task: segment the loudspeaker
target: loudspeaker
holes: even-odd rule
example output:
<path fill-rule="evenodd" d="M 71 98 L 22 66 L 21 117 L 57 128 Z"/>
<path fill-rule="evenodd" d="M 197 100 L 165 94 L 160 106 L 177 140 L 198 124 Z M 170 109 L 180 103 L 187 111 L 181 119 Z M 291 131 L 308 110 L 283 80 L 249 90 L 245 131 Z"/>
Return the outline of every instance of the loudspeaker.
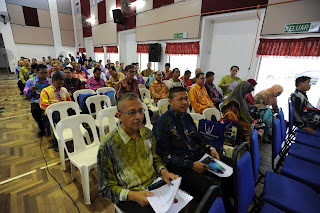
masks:
<path fill-rule="evenodd" d="M 113 15 L 114 23 L 124 24 L 124 19 L 121 9 L 114 9 L 113 11 L 112 9 Z"/>
<path fill-rule="evenodd" d="M 160 62 L 161 60 L 161 44 L 157 43 L 153 43 L 155 44 L 149 44 L 149 62 Z"/>

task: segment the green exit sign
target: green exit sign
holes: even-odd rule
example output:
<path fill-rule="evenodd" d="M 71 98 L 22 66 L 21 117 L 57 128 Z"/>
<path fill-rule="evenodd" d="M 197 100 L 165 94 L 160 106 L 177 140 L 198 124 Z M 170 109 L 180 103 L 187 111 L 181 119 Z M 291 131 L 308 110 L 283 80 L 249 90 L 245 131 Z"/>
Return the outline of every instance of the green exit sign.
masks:
<path fill-rule="evenodd" d="M 285 26 L 284 34 L 285 33 L 294 33 L 305 32 L 309 32 L 311 24 L 312 23 L 303 23 L 299 24 L 290 24 Z"/>
<path fill-rule="evenodd" d="M 174 39 L 178 39 L 187 38 L 187 32 L 182 32 L 184 33 L 174 33 Z"/>

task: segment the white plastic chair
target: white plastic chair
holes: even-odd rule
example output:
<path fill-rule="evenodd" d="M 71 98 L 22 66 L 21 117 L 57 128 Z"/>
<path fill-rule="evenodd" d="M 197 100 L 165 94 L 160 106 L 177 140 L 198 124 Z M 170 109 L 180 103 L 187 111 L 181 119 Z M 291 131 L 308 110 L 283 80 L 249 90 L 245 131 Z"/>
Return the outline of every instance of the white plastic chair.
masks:
<path fill-rule="evenodd" d="M 92 96 L 86 99 L 86 105 L 91 116 L 92 115 L 93 117 L 97 114 L 102 110 L 101 103 L 102 102 L 104 102 L 104 107 L 111 107 L 111 101 L 109 97 L 105 95 L 94 95 L 96 96 Z M 93 104 L 95 105 L 95 113 L 91 112 L 91 108 L 90 105 Z"/>
<path fill-rule="evenodd" d="M 168 109 L 169 101 L 168 102 L 169 98 L 164 98 L 166 99 L 162 99 L 158 101 L 157 106 L 158 104 L 159 114 L 160 116 L 165 113 Z"/>
<path fill-rule="evenodd" d="M 171 84 L 169 80 L 163 80 L 163 81 L 169 89 L 170 88 L 172 87 L 170 87 L 171 85 Z"/>
<path fill-rule="evenodd" d="M 146 83 L 149 77 L 143 77 L 145 83 Z"/>
<path fill-rule="evenodd" d="M 212 115 L 214 115 L 216 118 L 218 122 L 220 120 L 222 116 L 221 117 L 221 113 L 218 109 L 214 108 L 208 108 L 204 110 L 203 113 L 203 117 L 208 120 L 211 120 Z"/>
<path fill-rule="evenodd" d="M 69 158 L 71 165 L 71 171 L 72 181 L 75 177 L 75 166 L 80 170 L 83 190 L 84 196 L 85 204 L 91 204 L 90 199 L 89 177 L 89 173 L 90 169 L 96 165 L 97 161 L 97 155 L 100 144 L 94 122 L 94 119 L 89 115 L 83 114 L 69 117 L 62 120 L 57 124 L 57 130 L 59 137 L 60 137 Z M 93 142 L 89 145 L 86 144 L 81 134 L 82 123 L 87 123 L 92 131 L 93 138 Z M 69 152 L 67 147 L 65 143 L 64 131 L 70 128 L 73 135 L 74 152 Z"/>
<path fill-rule="evenodd" d="M 139 90 L 141 97 L 142 98 L 144 103 L 148 105 L 150 110 L 155 113 L 159 111 L 158 107 L 156 107 L 156 103 L 155 105 L 153 98 L 152 100 L 151 95 L 148 89 L 144 88 L 139 88 Z"/>
<path fill-rule="evenodd" d="M 146 119 L 146 122 L 145 127 L 146 127 L 152 130 L 153 126 L 151 123 L 150 116 L 149 115 L 148 106 L 144 103 L 142 103 L 143 107 L 145 110 L 145 115 L 144 115 Z"/>
<path fill-rule="evenodd" d="M 114 88 L 110 87 L 104 87 L 97 89 L 96 92 L 98 95 L 105 95 L 106 92 L 110 91 L 114 91 L 116 94 L 116 90 Z"/>
<path fill-rule="evenodd" d="M 114 107 L 109 107 L 100 111 L 97 115 L 97 119 L 99 122 L 99 129 L 100 141 L 105 135 L 105 123 L 108 123 L 108 126 L 109 132 L 116 128 L 117 128 L 117 119 L 119 123 L 119 121 L 115 116 L 118 111 L 116 106 L 112 106 Z"/>
<path fill-rule="evenodd" d="M 56 124 L 54 124 L 52 116 L 53 112 L 55 112 L 56 111 L 60 113 L 60 120 L 69 117 L 67 110 L 71 108 L 71 109 L 75 110 L 76 114 L 76 115 L 80 115 L 80 109 L 78 104 L 72 101 L 64 101 L 66 102 L 61 102 L 53 104 L 47 107 L 46 112 L 48 118 L 55 137 L 57 139 L 59 148 L 59 153 L 61 165 L 61 169 L 63 170 L 67 169 L 65 167 L 65 157 L 63 143 L 61 141 L 56 129 Z M 71 131 L 70 130 L 66 130 L 63 134 L 64 134 L 64 141 L 69 141 L 73 140 L 73 136 Z M 83 127 L 81 129 L 81 135 L 82 135 L 86 137 L 87 141 L 91 141 L 87 130 Z"/>
<path fill-rule="evenodd" d="M 201 114 L 197 113 L 190 113 L 190 115 L 192 118 L 198 130 L 199 121 L 202 119 L 204 119 L 204 118 Z"/>
<path fill-rule="evenodd" d="M 74 100 L 80 107 L 79 103 L 80 104 L 78 101 L 78 98 L 80 94 L 96 94 L 96 92 L 94 90 L 90 89 L 81 89 L 83 90 L 78 90 L 73 93 Z"/>
<path fill-rule="evenodd" d="M 141 88 L 145 88 L 146 90 L 146 86 L 142 84 L 138 84 L 138 88 L 140 89 Z"/>

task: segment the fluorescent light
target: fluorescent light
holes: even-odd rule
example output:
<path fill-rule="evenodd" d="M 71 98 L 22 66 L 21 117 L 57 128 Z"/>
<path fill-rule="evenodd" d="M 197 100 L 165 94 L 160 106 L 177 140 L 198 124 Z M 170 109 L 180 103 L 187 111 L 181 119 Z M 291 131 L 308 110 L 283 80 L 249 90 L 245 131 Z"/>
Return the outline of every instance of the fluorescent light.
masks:
<path fill-rule="evenodd" d="M 88 22 L 92 25 L 94 25 L 96 21 L 95 18 L 95 17 L 93 14 L 91 17 L 87 19 L 87 23 Z"/>
<path fill-rule="evenodd" d="M 143 0 L 138 0 L 136 1 L 131 3 L 130 6 L 135 6 L 136 8 L 140 8 L 144 6 L 145 5 L 145 1 Z"/>

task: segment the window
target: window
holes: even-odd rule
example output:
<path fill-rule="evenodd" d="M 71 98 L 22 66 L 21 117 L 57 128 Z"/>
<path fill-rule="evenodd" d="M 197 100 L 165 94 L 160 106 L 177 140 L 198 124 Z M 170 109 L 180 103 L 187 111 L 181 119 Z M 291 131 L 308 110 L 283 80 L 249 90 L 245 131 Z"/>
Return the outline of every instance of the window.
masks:
<path fill-rule="evenodd" d="M 147 69 L 147 65 L 149 61 L 149 55 L 147 54 L 139 54 L 139 63 L 140 71 Z M 151 69 L 155 70 L 156 71 L 160 70 L 159 65 L 159 63 L 157 62 L 151 62 Z"/>
<path fill-rule="evenodd" d="M 119 61 L 119 53 L 109 53 L 107 54 L 108 60 L 109 58 L 111 62 L 114 63 L 117 61 Z"/>
<path fill-rule="evenodd" d="M 99 62 L 99 60 L 103 60 L 102 61 L 103 66 L 105 64 L 104 61 L 105 61 L 104 58 L 104 53 L 95 53 L 95 58 L 96 62 Z"/>
<path fill-rule="evenodd" d="M 277 98 L 278 106 L 283 108 L 286 119 L 288 119 L 288 99 L 290 95 L 295 89 L 295 79 L 300 76 L 307 76 L 311 77 L 311 89 L 307 92 L 308 98 L 310 102 L 313 106 L 317 105 L 319 99 L 320 83 L 320 58 L 308 58 L 268 57 L 262 57 L 259 71 L 257 81 L 258 84 L 256 85 L 254 93 L 257 93 L 262 90 L 269 88 L 275 84 L 279 84 L 284 87 L 284 92 Z"/>
<path fill-rule="evenodd" d="M 168 62 L 170 63 L 171 67 L 171 69 L 177 68 L 181 69 L 180 70 L 182 76 L 186 70 L 190 70 L 192 74 L 191 73 L 191 77 L 194 77 L 197 63 L 197 60 L 198 56 L 196 55 L 168 55 Z"/>

